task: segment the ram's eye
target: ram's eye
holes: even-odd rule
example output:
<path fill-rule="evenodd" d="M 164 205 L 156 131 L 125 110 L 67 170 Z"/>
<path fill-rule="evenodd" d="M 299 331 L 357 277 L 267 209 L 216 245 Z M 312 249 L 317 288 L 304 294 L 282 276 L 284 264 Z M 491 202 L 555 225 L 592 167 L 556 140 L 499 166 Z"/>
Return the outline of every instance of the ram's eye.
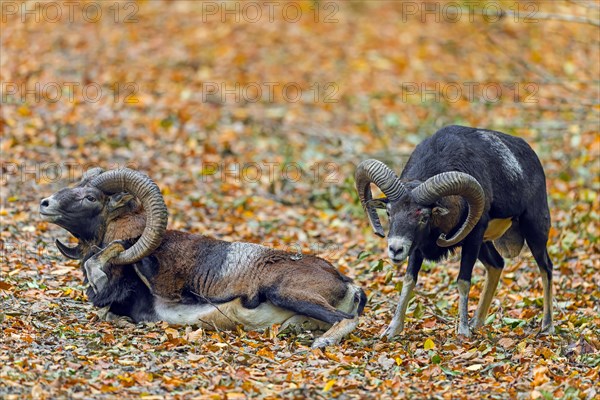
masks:
<path fill-rule="evenodd" d="M 96 198 L 90 195 L 88 195 L 84 198 L 87 198 L 85 199 L 91 202 L 95 202 L 96 200 Z"/>

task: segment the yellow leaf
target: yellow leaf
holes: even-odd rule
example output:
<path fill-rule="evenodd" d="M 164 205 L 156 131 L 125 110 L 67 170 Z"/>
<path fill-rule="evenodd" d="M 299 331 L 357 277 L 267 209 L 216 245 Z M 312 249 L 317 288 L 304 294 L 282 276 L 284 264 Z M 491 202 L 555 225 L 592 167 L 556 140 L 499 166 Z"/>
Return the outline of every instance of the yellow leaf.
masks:
<path fill-rule="evenodd" d="M 399 367 L 402 363 L 402 359 L 400 357 L 396 357 L 395 360 L 396 363 Z"/>
<path fill-rule="evenodd" d="M 323 389 L 324 392 L 326 392 L 330 390 L 336 382 L 337 381 L 332 379 L 327 382 Z"/>
<path fill-rule="evenodd" d="M 169 338 L 170 339 L 179 338 L 179 332 L 175 329 L 171 328 L 167 328 L 166 327 L 165 332 Z"/>
<path fill-rule="evenodd" d="M 434 342 L 431 338 L 429 338 L 425 341 L 424 345 L 424 349 L 427 350 L 435 349 L 436 347 L 435 343 Z"/>
<path fill-rule="evenodd" d="M 228 392 L 226 396 L 228 400 L 242 399 L 246 399 L 247 398 L 245 394 L 244 393 L 236 392 Z"/>
<path fill-rule="evenodd" d="M 466 368 L 467 370 L 472 371 L 476 371 L 480 370 L 483 366 L 482 364 L 474 364 Z"/>
<path fill-rule="evenodd" d="M 31 114 L 31 113 L 30 109 L 26 106 L 22 106 L 18 108 L 17 112 L 22 116 L 30 116 Z"/>

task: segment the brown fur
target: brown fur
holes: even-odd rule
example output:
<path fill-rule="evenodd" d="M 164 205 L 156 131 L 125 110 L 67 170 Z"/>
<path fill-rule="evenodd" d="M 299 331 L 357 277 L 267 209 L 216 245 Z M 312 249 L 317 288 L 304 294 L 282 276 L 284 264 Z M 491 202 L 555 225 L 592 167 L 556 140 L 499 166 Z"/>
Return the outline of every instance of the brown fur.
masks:
<path fill-rule="evenodd" d="M 116 240 L 125 240 L 137 238 L 141 235 L 145 227 L 145 215 L 141 207 L 137 207 L 129 213 L 123 213 L 123 209 L 120 209 L 116 212 L 123 215 L 112 215 L 108 217 L 108 222 L 103 237 L 102 244 L 105 245 Z"/>
<path fill-rule="evenodd" d="M 216 241 L 216 239 L 177 231 L 167 231 L 161 245 L 154 253 L 159 265 L 159 273 L 149 280 L 152 292 L 157 295 L 170 300 L 176 301 L 182 298 L 186 289 L 206 298 L 254 297 L 262 290 L 278 287 L 282 296 L 287 296 L 294 299 L 318 304 L 333 310 L 346 294 L 347 288 L 346 280 L 332 265 L 317 257 L 306 255 L 295 261 L 290 259 L 290 253 L 272 250 L 266 254 L 251 268 L 243 270 L 233 279 L 222 279 L 205 286 L 196 283 L 193 278 L 196 266 L 203 261 L 198 259 L 197 251 L 210 242 Z M 178 257 L 173 255 L 186 255 Z M 304 288 L 310 288 L 309 292 Z"/>
<path fill-rule="evenodd" d="M 432 221 L 433 225 L 439 228 L 444 234 L 449 234 L 452 229 L 458 225 L 462 211 L 462 201 L 460 196 L 448 196 L 443 198 L 440 202 L 443 207 L 447 208 L 449 212 L 445 215 L 440 217 L 436 216 L 434 212 L 432 217 Z"/>

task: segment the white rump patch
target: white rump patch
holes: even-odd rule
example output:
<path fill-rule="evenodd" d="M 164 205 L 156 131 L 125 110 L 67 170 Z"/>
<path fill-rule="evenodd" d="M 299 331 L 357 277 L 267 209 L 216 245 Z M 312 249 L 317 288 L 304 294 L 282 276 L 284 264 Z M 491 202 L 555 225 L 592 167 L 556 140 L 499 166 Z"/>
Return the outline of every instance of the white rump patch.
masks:
<path fill-rule="evenodd" d="M 357 315 L 358 302 L 355 301 L 355 297 L 360 293 L 361 289 L 359 286 L 352 284 L 348 284 L 346 293 L 343 299 L 339 303 L 335 305 L 336 309 L 350 314 Z"/>
<path fill-rule="evenodd" d="M 253 266 L 257 259 L 267 251 L 267 247 L 260 245 L 251 243 L 237 242 L 233 242 L 228 249 L 227 256 L 221 269 L 221 277 L 229 276 L 238 272 L 242 272 L 247 269 Z"/>
<path fill-rule="evenodd" d="M 490 147 L 497 153 L 501 160 L 503 169 L 507 174 L 511 180 L 519 180 L 523 175 L 522 167 L 508 146 L 498 137 L 493 132 L 478 131 L 482 139 L 488 143 Z"/>

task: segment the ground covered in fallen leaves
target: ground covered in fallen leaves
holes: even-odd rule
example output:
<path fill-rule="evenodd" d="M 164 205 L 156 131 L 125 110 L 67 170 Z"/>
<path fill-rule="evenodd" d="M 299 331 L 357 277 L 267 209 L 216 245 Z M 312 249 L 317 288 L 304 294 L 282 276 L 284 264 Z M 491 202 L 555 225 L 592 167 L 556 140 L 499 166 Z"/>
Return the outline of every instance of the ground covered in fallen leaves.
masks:
<path fill-rule="evenodd" d="M 145 1 L 48 3 L 3 1 L 1 29 L 2 131 L 0 310 L 0 397 L 5 398 L 307 398 L 597 398 L 600 360 L 599 128 L 598 83 L 599 70 L 598 3 L 593 1 L 475 2 L 460 15 L 445 2 L 334 1 L 246 2 Z M 277 325 L 266 332 L 211 332 L 163 323 L 133 325 L 100 322 L 86 298 L 78 264 L 59 255 L 52 240 L 70 241 L 68 233 L 38 219 L 38 201 L 77 179 L 87 169 L 97 165 L 107 168 L 129 166 L 148 173 L 161 187 L 170 212 L 170 227 L 236 241 L 248 241 L 323 256 L 364 287 L 370 299 L 358 329 L 339 346 L 311 351 L 312 333 L 279 332 Z M 402 337 L 392 343 L 378 338 L 393 313 L 405 267 L 395 268 L 386 261 L 385 242 L 371 233 L 353 188 L 353 167 L 364 158 L 377 157 L 400 171 L 414 145 L 443 126 L 454 123 L 496 129 L 525 138 L 539 154 L 546 171 L 553 222 L 548 249 L 555 264 L 555 336 L 536 337 L 541 315 L 542 289 L 536 266 L 528 250 L 507 263 L 487 324 L 472 339 L 457 338 L 454 331 L 457 308 L 457 255 L 443 263 L 425 263 Z M 485 277 L 482 266 L 476 265 L 470 303 L 473 312 Z"/>

